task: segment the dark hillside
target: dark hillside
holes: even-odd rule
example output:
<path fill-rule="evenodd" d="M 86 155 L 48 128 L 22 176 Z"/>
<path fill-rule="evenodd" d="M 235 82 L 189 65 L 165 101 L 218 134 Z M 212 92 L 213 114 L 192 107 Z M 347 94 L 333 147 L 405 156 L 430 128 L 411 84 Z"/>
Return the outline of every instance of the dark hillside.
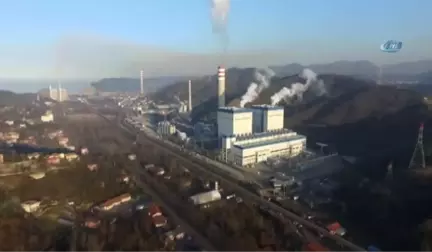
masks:
<path fill-rule="evenodd" d="M 31 104 L 31 102 L 35 100 L 37 95 L 32 93 L 18 94 L 10 91 L 0 90 L 0 106 L 21 106 Z"/>

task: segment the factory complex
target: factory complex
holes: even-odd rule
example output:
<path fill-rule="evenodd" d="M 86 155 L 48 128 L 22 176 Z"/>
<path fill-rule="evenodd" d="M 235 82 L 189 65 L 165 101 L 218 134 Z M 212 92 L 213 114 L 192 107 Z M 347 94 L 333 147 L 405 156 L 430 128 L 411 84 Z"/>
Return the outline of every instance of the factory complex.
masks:
<path fill-rule="evenodd" d="M 283 129 L 284 112 L 283 108 L 267 105 L 256 105 L 249 108 L 225 107 L 220 107 L 217 112 L 218 138 L 220 139 L 221 151 L 221 156 L 224 161 L 241 166 L 248 166 L 263 162 L 272 157 L 295 157 L 306 149 L 306 137 L 288 129 Z"/>

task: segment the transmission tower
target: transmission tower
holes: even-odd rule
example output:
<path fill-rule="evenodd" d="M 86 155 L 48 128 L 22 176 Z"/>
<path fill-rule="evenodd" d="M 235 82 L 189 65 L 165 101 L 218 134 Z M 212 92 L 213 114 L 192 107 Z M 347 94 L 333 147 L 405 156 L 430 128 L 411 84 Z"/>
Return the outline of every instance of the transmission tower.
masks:
<path fill-rule="evenodd" d="M 417 142 L 413 153 L 409 164 L 408 169 L 422 168 L 426 168 L 425 161 L 425 157 L 423 143 L 423 135 L 424 125 L 425 124 L 421 123 L 419 128 Z"/>

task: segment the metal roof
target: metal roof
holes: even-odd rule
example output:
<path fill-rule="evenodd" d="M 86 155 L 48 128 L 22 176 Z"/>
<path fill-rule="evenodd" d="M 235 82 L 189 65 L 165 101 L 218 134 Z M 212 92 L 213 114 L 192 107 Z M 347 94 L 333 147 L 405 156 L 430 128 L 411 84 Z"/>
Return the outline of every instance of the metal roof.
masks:
<path fill-rule="evenodd" d="M 238 145 L 234 144 L 234 147 L 244 150 L 245 149 L 249 149 L 258 147 L 262 146 L 271 145 L 279 143 L 288 142 L 304 139 L 306 139 L 306 137 L 302 135 L 294 135 L 296 136 L 287 137 L 279 139 L 274 139 L 266 141 L 262 141 L 254 143 L 249 143 Z"/>
<path fill-rule="evenodd" d="M 219 112 L 228 113 L 244 113 L 253 112 L 253 110 L 249 108 L 230 107 L 219 107 L 217 111 Z"/>
<path fill-rule="evenodd" d="M 254 105 L 253 104 L 252 109 L 259 110 L 268 110 L 266 111 L 273 110 L 284 110 L 284 108 L 279 106 L 274 106 L 266 104 L 262 104 L 260 105 Z"/>
<path fill-rule="evenodd" d="M 237 135 L 236 138 L 237 141 L 241 141 L 245 140 L 258 138 L 262 138 L 266 137 L 279 135 L 293 132 L 292 130 L 283 128 L 284 129 L 279 129 L 270 131 L 257 133 L 253 133 L 242 135 Z"/>

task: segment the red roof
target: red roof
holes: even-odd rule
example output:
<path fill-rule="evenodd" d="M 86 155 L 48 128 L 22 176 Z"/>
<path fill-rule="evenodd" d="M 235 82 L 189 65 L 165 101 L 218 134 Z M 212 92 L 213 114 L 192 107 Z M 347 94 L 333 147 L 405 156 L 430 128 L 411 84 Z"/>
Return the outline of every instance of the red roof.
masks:
<path fill-rule="evenodd" d="M 303 251 L 330 251 L 329 249 L 325 247 L 318 243 L 308 243 L 303 246 Z"/>
<path fill-rule="evenodd" d="M 336 222 L 334 223 L 333 223 L 327 226 L 327 229 L 330 231 L 336 231 L 340 229 L 341 228 L 343 227 L 339 224 L 341 223 Z"/>
<path fill-rule="evenodd" d="M 152 221 L 154 225 L 158 227 L 159 226 L 165 225 L 167 222 L 167 218 L 165 216 L 161 215 L 157 216 L 156 216 L 152 218 Z"/>
<path fill-rule="evenodd" d="M 152 204 L 149 208 L 148 212 L 150 216 L 154 216 L 156 214 L 161 213 L 161 211 L 158 205 L 154 204 Z"/>

